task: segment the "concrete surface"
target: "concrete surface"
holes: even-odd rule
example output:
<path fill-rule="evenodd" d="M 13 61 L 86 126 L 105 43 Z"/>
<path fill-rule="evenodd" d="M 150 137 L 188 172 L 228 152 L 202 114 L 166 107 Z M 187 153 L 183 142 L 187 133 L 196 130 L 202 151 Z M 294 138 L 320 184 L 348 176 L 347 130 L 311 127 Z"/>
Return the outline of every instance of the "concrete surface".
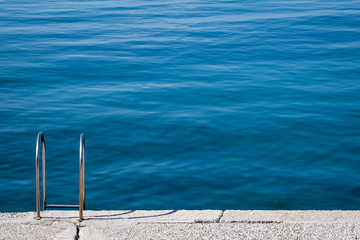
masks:
<path fill-rule="evenodd" d="M 216 222 L 222 215 L 222 210 L 156 210 L 146 211 L 142 210 L 130 211 L 118 211 L 120 210 L 112 211 L 90 211 L 86 210 L 84 214 L 85 221 L 80 224 L 85 225 L 102 223 L 106 224 L 113 223 L 117 223 L 121 224 L 124 222 L 150 222 L 154 223 L 171 222 L 181 223 L 204 222 Z M 78 211 L 46 211 L 41 213 L 42 219 L 59 219 L 57 220 L 65 219 L 69 220 L 73 222 L 77 222 L 78 218 Z"/>
<path fill-rule="evenodd" d="M 185 223 L 181 224 L 177 223 L 172 224 L 168 223 L 157 224 L 153 223 L 142 223 L 144 224 L 129 225 L 118 228 L 99 228 L 89 227 L 81 228 L 80 233 L 80 239 L 98 240 L 113 239 L 204 239 L 360 239 L 360 225 L 353 223 L 328 223 L 324 224 L 318 223 L 293 223 L 265 224 L 257 223 L 253 224 L 243 223 Z"/>
<path fill-rule="evenodd" d="M 41 212 L 42 220 L 35 220 L 35 212 L 15 213 L 0 213 L 0 239 L 112 239 L 360 239 L 360 211 L 248 211 L 228 210 L 224 211 L 216 210 L 180 210 L 176 211 L 170 210 L 163 210 L 159 211 L 84 211 L 85 221 L 78 223 L 78 211 L 49 211 Z"/>
<path fill-rule="evenodd" d="M 72 240 L 76 239 L 78 235 L 77 228 L 75 224 L 64 221 L 49 220 L 47 221 L 38 221 L 34 219 L 36 213 L 0 213 L 0 240 L 15 239 L 33 239 L 46 240 L 51 239 L 68 240 Z"/>
<path fill-rule="evenodd" d="M 355 221 L 360 222 L 360 211 L 314 211 L 316 210 L 309 211 L 285 211 L 281 210 L 275 211 L 253 210 L 255 211 L 231 210 L 225 210 L 221 219 L 221 222 L 293 222 L 319 222 L 323 223 L 325 222 L 348 221 L 352 222 Z"/>

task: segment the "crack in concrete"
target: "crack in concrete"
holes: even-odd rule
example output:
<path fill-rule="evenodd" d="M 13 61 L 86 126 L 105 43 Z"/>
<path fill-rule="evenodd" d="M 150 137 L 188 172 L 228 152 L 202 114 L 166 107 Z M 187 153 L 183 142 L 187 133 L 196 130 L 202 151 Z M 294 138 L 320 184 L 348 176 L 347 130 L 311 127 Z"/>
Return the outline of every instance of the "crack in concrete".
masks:
<path fill-rule="evenodd" d="M 222 218 L 222 217 L 224 213 L 224 211 L 221 211 L 220 216 L 216 219 L 212 221 L 213 220 L 203 220 L 197 219 L 193 221 L 196 223 L 219 223 L 221 218 Z"/>
<path fill-rule="evenodd" d="M 79 226 L 75 224 L 76 228 L 76 234 L 74 240 L 78 240 L 80 238 L 79 235 L 80 230 L 80 226 Z"/>
<path fill-rule="evenodd" d="M 255 224 L 275 224 L 273 223 L 279 224 L 284 222 L 282 221 L 248 221 L 244 220 L 246 221 L 229 221 L 224 223 L 240 223 Z"/>
<path fill-rule="evenodd" d="M 224 211 L 222 211 L 219 217 L 215 222 L 216 223 L 220 223 L 220 221 L 224 214 Z"/>

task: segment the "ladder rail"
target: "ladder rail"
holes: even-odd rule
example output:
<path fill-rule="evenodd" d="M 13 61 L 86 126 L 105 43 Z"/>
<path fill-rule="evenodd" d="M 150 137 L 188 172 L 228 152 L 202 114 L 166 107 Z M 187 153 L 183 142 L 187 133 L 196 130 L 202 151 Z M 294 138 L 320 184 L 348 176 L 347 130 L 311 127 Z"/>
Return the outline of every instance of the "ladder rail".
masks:
<path fill-rule="evenodd" d="M 83 219 L 83 211 L 85 208 L 85 137 L 83 133 L 81 133 L 80 136 L 79 156 L 79 221 L 82 221 Z"/>
<path fill-rule="evenodd" d="M 51 204 L 47 205 L 47 208 L 75 208 L 79 209 L 79 205 L 70 205 L 54 204 Z"/>
<path fill-rule="evenodd" d="M 40 220 L 40 180 L 39 173 L 40 175 L 39 164 L 40 164 L 39 159 L 40 153 L 40 149 L 39 145 L 41 144 L 42 161 L 42 165 L 43 195 L 43 208 L 45 211 L 46 207 L 46 184 L 45 163 L 45 140 L 44 136 L 42 132 L 39 132 L 37 137 L 36 148 L 36 155 L 35 159 L 36 171 L 36 207 L 37 215 L 36 219 Z"/>
<path fill-rule="evenodd" d="M 48 208 L 75 208 L 79 209 L 79 221 L 83 221 L 83 211 L 85 208 L 85 136 L 82 132 L 80 135 L 79 160 L 79 205 L 72 205 L 50 204 L 46 204 L 46 181 L 45 148 L 46 150 L 45 143 L 45 138 L 43 133 L 39 132 L 37 137 L 36 148 L 35 164 L 36 168 L 36 213 L 37 211 L 36 219 L 38 220 L 41 218 L 40 213 L 40 151 L 41 149 L 42 163 L 42 172 L 43 194 L 43 210 L 46 210 Z M 39 147 L 41 143 L 41 148 Z"/>

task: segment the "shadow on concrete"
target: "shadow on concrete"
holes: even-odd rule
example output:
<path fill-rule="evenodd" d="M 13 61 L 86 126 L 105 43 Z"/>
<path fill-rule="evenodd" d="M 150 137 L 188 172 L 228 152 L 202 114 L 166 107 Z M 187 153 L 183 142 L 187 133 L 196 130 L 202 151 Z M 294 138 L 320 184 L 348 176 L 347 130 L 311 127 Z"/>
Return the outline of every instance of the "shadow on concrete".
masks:
<path fill-rule="evenodd" d="M 142 216 L 129 216 L 127 217 L 123 215 L 127 215 L 136 212 L 135 210 L 130 210 L 125 212 L 114 214 L 94 215 L 88 215 L 84 214 L 84 221 L 89 220 L 121 220 L 138 219 L 142 219 L 158 217 L 174 214 L 178 210 L 169 210 L 169 212 L 158 214 Z M 78 216 L 67 216 L 63 217 L 51 216 L 52 217 L 46 216 L 42 216 L 41 219 L 78 219 Z M 125 217 L 119 217 L 123 216 Z"/>
<path fill-rule="evenodd" d="M 129 211 L 121 213 L 116 214 L 102 215 L 92 216 L 88 216 L 84 217 L 85 220 L 90 219 L 94 219 L 103 217 L 107 217 L 118 216 L 128 214 L 133 212 L 136 210 L 129 210 Z M 76 219 L 80 218 L 77 216 L 69 217 L 71 216 L 60 217 L 54 216 L 56 217 L 52 216 L 51 217 L 45 216 L 41 216 L 41 219 Z"/>
<path fill-rule="evenodd" d="M 136 211 L 132 210 L 124 213 L 114 214 L 95 216 L 84 216 L 84 220 L 95 220 L 101 218 L 101 220 L 120 220 L 137 219 L 141 219 L 159 217 L 173 214 L 178 211 L 176 210 L 170 210 L 169 212 L 160 214 L 150 215 L 142 216 L 138 216 L 120 217 L 116 218 L 116 216 L 119 216 L 129 214 L 134 212 Z"/>
<path fill-rule="evenodd" d="M 104 215 L 88 216 L 87 220 L 88 218 L 89 220 L 89 217 L 97 218 L 102 217 L 110 217 L 123 215 L 128 214 L 136 211 L 134 210 L 130 210 L 128 211 L 123 213 L 113 214 Z"/>

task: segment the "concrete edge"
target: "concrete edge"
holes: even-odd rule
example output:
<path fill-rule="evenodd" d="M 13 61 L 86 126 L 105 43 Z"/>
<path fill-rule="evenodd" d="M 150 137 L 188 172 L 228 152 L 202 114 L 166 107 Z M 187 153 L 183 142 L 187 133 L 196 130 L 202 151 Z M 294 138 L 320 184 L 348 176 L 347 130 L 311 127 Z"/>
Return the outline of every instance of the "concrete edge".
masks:
<path fill-rule="evenodd" d="M 80 225 L 88 223 L 94 223 L 98 221 L 119 222 L 129 221 L 133 222 L 146 223 L 211 223 L 254 222 L 318 222 L 340 222 L 338 221 L 360 222 L 360 211 L 326 210 L 237 210 L 148 210 L 119 210 L 105 211 L 103 210 L 97 211 L 85 210 L 84 215 L 85 220 Z M 40 213 L 42 218 L 39 222 L 35 220 L 35 212 L 20 212 L 0 213 L 0 222 L 29 222 L 38 223 L 46 221 L 62 221 L 78 223 L 78 211 L 49 210 Z"/>

